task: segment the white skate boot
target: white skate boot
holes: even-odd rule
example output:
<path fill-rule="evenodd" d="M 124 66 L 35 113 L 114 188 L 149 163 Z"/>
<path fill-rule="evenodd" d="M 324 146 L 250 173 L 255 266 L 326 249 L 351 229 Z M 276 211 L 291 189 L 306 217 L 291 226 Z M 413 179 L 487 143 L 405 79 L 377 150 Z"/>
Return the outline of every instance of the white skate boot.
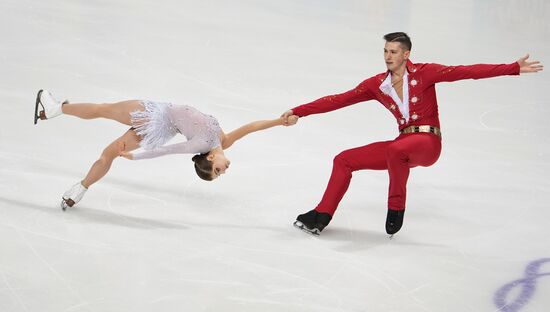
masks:
<path fill-rule="evenodd" d="M 62 200 L 60 205 L 63 210 L 66 210 L 67 207 L 72 207 L 76 204 L 82 199 L 84 195 L 87 190 L 87 188 L 82 185 L 81 182 L 79 182 L 75 184 L 68 190 L 63 194 Z"/>
<path fill-rule="evenodd" d="M 53 118 L 62 114 L 62 105 L 68 103 L 68 100 L 60 101 L 56 100 L 49 91 L 45 90 L 40 90 L 37 95 L 35 107 L 34 124 L 36 124 L 38 119 L 44 120 Z M 39 112 L 39 105 L 42 108 Z"/>

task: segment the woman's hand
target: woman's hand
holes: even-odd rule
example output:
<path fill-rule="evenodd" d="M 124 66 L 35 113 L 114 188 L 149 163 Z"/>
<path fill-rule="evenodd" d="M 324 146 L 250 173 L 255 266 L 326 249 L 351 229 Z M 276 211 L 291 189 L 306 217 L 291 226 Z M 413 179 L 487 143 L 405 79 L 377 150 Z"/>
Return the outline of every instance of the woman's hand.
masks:
<path fill-rule="evenodd" d="M 130 160 L 133 160 L 133 156 L 132 153 L 125 151 L 126 147 L 126 145 L 124 141 L 120 141 L 118 145 L 119 149 L 119 151 L 118 155 L 121 157 L 123 157 Z"/>
<path fill-rule="evenodd" d="M 133 156 L 132 153 L 123 151 L 119 153 L 119 156 L 130 160 L 133 160 Z"/>

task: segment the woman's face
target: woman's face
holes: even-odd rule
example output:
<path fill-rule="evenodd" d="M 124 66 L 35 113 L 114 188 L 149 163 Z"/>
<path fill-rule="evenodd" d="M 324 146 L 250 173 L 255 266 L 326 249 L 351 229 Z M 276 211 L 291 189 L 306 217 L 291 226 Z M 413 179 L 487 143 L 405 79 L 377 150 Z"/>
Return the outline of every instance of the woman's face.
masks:
<path fill-rule="evenodd" d="M 211 160 L 213 165 L 212 172 L 212 177 L 215 179 L 222 175 L 223 174 L 225 174 L 226 170 L 229 168 L 230 162 L 225 156 L 224 154 L 214 154 Z"/>

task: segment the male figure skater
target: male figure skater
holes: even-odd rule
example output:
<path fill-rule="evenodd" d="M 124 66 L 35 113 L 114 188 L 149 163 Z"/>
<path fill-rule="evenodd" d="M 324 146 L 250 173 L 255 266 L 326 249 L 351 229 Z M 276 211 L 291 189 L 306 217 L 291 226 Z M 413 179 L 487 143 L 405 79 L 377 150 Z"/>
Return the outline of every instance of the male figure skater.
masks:
<path fill-rule="evenodd" d="M 286 118 L 295 115 L 301 117 L 336 110 L 356 103 L 375 99 L 387 108 L 395 117 L 398 125 L 399 135 L 395 140 L 378 142 L 344 151 L 334 158 L 333 169 L 326 189 L 321 201 L 315 209 L 298 216 L 293 225 L 311 234 L 318 235 L 328 225 L 349 185 L 353 171 L 369 169 L 374 170 L 388 170 L 389 177 L 388 208 L 386 222 L 386 232 L 391 235 L 397 233 L 402 226 L 406 204 L 406 187 L 410 169 L 417 166 L 429 167 L 438 160 L 441 150 L 441 134 L 435 88 L 435 84 L 441 82 L 450 82 L 465 79 L 477 79 L 508 75 L 516 75 L 541 71 L 544 67 L 537 61 L 529 62 L 527 55 L 512 63 L 495 65 L 481 64 L 466 66 L 447 66 L 436 64 L 414 64 L 409 59 L 412 44 L 408 35 L 402 31 L 385 35 L 384 57 L 387 71 L 367 79 L 351 90 L 340 94 L 327 96 L 287 111 L 282 116 Z"/>

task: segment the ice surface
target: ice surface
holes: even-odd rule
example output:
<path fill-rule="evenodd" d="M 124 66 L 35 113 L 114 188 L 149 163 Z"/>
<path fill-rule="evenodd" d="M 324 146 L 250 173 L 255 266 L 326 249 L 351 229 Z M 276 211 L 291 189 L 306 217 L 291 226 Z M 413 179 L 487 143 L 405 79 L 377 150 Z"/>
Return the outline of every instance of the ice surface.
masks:
<path fill-rule="evenodd" d="M 498 311 L 494 296 L 503 285 L 524 278 L 524 269 L 530 262 L 550 257 L 550 171 L 548 73 L 443 84 L 437 87 L 445 149 L 434 167 L 413 169 L 409 182 L 408 208 L 403 229 L 390 241 L 384 231 L 387 179 L 386 172 L 355 172 L 351 186 L 329 227 L 317 239 L 292 227 L 295 216 L 316 206 L 326 185 L 334 156 L 343 150 L 396 136 L 394 118 L 376 102 L 366 102 L 331 113 L 302 118 L 295 127 L 273 129 L 244 139 L 225 153 L 233 162 L 225 177 L 210 183 L 197 179 L 188 156 L 176 155 L 141 161 L 117 160 L 108 176 L 92 187 L 78 207 L 64 213 L 58 207 L 62 193 L 83 176 L 104 147 L 126 130 L 126 126 L 103 120 L 86 121 L 66 116 L 32 125 L 35 92 L 43 87 L 74 102 L 106 102 L 136 98 L 187 103 L 215 116 L 226 131 L 256 119 L 274 118 L 293 106 L 352 88 L 365 78 L 384 71 L 382 35 L 392 31 L 407 31 L 413 39 L 412 61 L 449 64 L 510 63 L 526 53 L 547 64 L 550 53 L 550 2 L 544 0 L 436 1 L 144 1 L 71 1 L 3 0 L 0 9 L 0 311 L 411 311 Z M 526 302 L 518 311 L 545 311 L 550 304 L 550 276 L 535 276 L 530 297 L 521 292 L 527 283 L 519 283 L 504 300 L 512 304 L 519 295 Z M 542 263 L 537 274 L 550 273 L 550 263 Z"/>

